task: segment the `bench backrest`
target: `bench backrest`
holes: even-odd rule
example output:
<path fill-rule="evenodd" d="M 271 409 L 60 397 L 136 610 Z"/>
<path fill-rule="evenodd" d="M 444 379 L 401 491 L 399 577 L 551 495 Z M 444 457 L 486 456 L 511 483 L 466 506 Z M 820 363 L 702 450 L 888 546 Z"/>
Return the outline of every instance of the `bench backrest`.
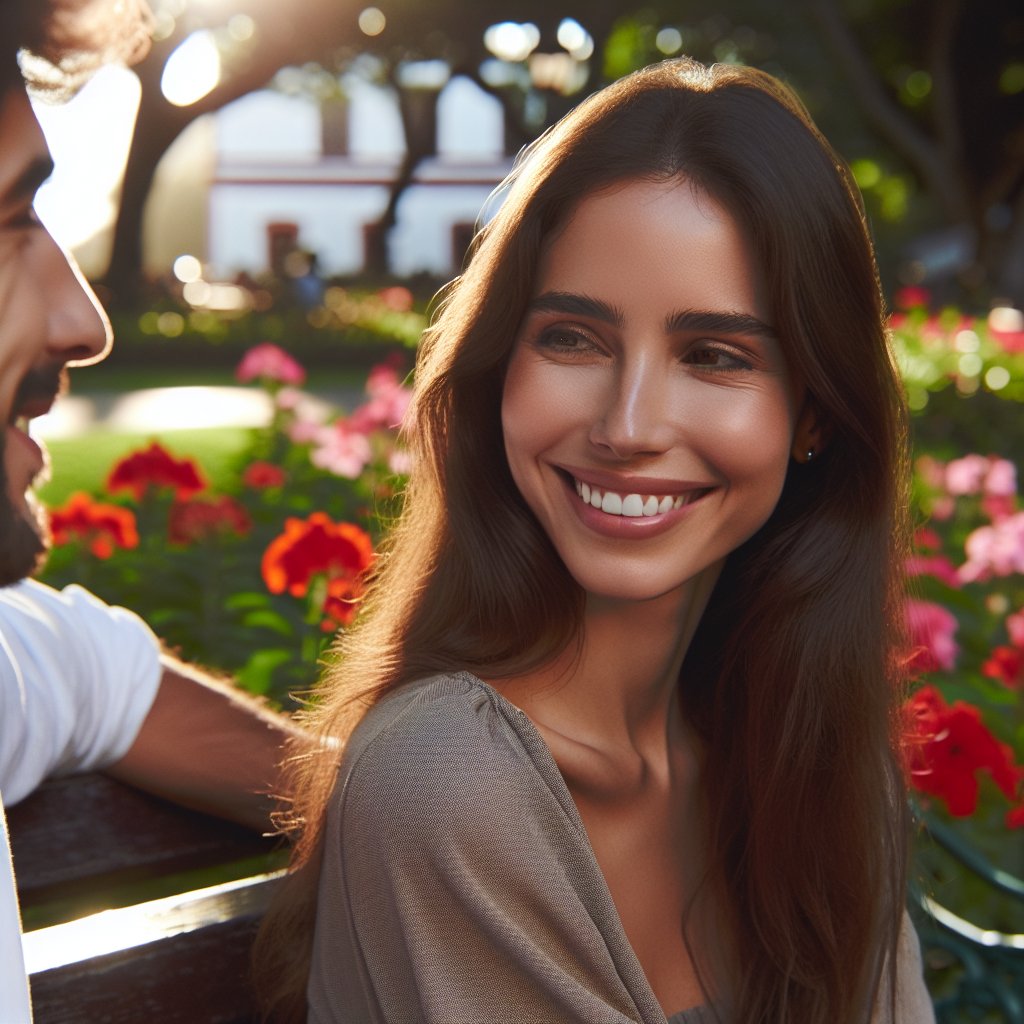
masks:
<path fill-rule="evenodd" d="M 172 805 L 95 773 L 50 781 L 7 814 L 25 929 L 25 946 L 36 1024 L 106 1021 L 116 1024 L 149 1020 L 186 1024 L 245 1024 L 255 1020 L 248 965 L 252 937 L 276 882 L 275 843 L 235 825 Z"/>

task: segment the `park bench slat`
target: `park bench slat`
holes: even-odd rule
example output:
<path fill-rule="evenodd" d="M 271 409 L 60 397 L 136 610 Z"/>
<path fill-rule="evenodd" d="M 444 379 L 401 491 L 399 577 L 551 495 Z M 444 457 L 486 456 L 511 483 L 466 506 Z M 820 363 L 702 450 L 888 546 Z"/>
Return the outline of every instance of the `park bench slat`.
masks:
<path fill-rule="evenodd" d="M 143 793 L 98 773 L 49 780 L 23 802 L 8 811 L 12 850 L 22 909 L 55 900 L 85 894 L 97 896 L 112 886 L 237 861 L 269 852 L 276 844 L 237 825 L 191 811 Z"/>
<path fill-rule="evenodd" d="M 100 913 L 26 934 L 25 942 L 36 1024 L 78 1024 L 82 1021 L 127 1024 L 150 1020 L 168 1024 L 248 1024 L 258 1020 L 251 995 L 249 957 L 258 922 L 269 901 L 278 876 L 268 875 Z"/>

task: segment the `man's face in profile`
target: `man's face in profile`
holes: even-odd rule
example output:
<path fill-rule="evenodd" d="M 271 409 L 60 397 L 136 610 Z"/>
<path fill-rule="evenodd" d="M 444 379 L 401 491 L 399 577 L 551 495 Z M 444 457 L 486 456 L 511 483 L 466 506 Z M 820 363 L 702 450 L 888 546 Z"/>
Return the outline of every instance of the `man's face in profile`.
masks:
<path fill-rule="evenodd" d="M 36 217 L 33 207 L 35 192 L 53 168 L 47 145 L 24 90 L 19 84 L 0 94 L 0 413 L 5 427 L 0 437 L 0 585 L 10 584 L 30 573 L 46 549 L 46 525 L 29 491 L 45 465 L 45 453 L 28 434 L 29 421 L 49 410 L 64 384 L 65 366 L 102 360 L 110 346 L 110 327 L 93 294 L 73 264 Z"/>

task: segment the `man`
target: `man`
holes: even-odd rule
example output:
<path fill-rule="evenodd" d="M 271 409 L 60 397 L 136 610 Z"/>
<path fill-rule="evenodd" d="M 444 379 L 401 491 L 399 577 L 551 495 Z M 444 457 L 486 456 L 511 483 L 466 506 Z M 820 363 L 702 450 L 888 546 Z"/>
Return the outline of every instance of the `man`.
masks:
<path fill-rule="evenodd" d="M 0 1022 L 30 1021 L 16 898 L 2 803 L 19 800 L 47 774 L 97 768 L 156 793 L 260 829 L 267 829 L 282 744 L 296 731 L 285 719 L 164 655 L 147 627 L 129 611 L 111 608 L 77 586 L 58 592 L 24 578 L 37 567 L 47 548 L 47 526 L 29 491 L 44 466 L 44 453 L 27 431 L 30 420 L 48 411 L 63 387 L 67 368 L 101 361 L 112 343 L 108 321 L 73 262 L 60 249 L 33 213 L 34 194 L 52 167 L 46 144 L 30 105 L 17 56 L 24 45 L 46 61 L 25 63 L 29 76 L 43 75 L 43 84 L 73 89 L 88 71 L 108 59 L 136 57 L 146 41 L 147 18 L 137 0 L 2 0 L 0 7 L 0 418 L 0 656 Z"/>

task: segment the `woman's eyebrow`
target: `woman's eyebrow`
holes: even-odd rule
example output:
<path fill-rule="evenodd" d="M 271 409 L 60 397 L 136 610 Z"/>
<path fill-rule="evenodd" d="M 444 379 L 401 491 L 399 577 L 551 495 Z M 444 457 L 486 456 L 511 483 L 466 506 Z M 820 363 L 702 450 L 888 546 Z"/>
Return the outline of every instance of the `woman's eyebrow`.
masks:
<path fill-rule="evenodd" d="M 667 317 L 665 325 L 667 334 L 686 331 L 705 331 L 727 334 L 744 334 L 760 336 L 772 340 L 777 340 L 776 332 L 770 325 L 750 314 L 733 312 L 709 310 L 694 310 L 690 309 L 674 313 Z"/>
<path fill-rule="evenodd" d="M 624 317 L 620 310 L 602 300 L 579 294 L 554 291 L 550 291 L 537 296 L 528 303 L 527 312 L 544 312 L 583 316 L 604 321 L 616 327 L 623 327 Z"/>

